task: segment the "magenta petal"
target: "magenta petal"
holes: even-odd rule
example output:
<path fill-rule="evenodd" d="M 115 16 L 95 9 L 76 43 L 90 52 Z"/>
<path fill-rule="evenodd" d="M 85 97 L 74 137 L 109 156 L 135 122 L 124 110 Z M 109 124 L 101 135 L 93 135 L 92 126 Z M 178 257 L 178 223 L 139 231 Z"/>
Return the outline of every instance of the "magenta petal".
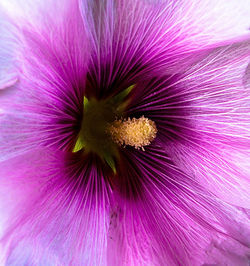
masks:
<path fill-rule="evenodd" d="M 1 206 L 5 212 L 4 233 L 2 233 L 1 243 L 10 246 L 6 256 L 10 260 L 16 257 L 27 257 L 30 265 L 35 261 L 39 262 L 43 259 L 48 259 L 50 263 L 57 261 L 59 265 L 94 265 L 106 265 L 107 232 L 109 223 L 110 188 L 104 179 L 105 169 L 97 158 L 89 156 L 81 159 L 68 158 L 57 152 L 56 156 L 51 150 L 36 151 L 1 164 L 0 176 L 1 188 Z M 24 246 L 24 252 L 20 254 L 20 247 Z M 15 171 L 11 171 L 15 165 Z"/>
<path fill-rule="evenodd" d="M 178 73 L 174 76 L 167 76 L 160 79 L 155 78 L 139 84 L 128 112 L 131 117 L 131 113 L 137 116 L 144 115 L 155 121 L 159 130 L 157 143 L 171 158 L 180 169 L 189 175 L 193 175 L 205 188 L 211 191 L 224 200 L 228 202 L 248 209 L 250 205 L 249 196 L 249 175 L 250 123 L 250 96 L 249 68 L 250 54 L 249 41 L 233 45 L 201 52 L 199 56 L 200 61 L 194 64 L 184 73 Z"/>
<path fill-rule="evenodd" d="M 148 265 L 152 262 L 152 265 L 201 265 L 207 261 L 207 251 L 214 241 L 221 242 L 225 240 L 232 245 L 241 247 L 242 255 L 246 262 L 247 254 L 246 245 L 249 245 L 249 230 L 246 217 L 242 220 L 236 215 L 237 209 L 223 204 L 214 195 L 207 192 L 191 177 L 179 170 L 164 153 L 159 152 L 158 148 L 147 148 L 145 152 L 141 151 L 137 152 L 127 151 L 123 160 L 127 166 L 119 173 L 127 180 L 132 179 L 141 183 L 141 191 L 137 198 L 128 198 L 129 193 L 116 197 L 113 218 L 111 222 L 109 245 L 113 252 L 108 254 L 110 265 Z M 119 188 L 119 192 L 129 190 L 131 186 L 124 184 Z"/>
<path fill-rule="evenodd" d="M 249 67 L 250 57 L 249 42 L 243 41 L 249 38 L 249 1 L 217 0 L 182 0 L 178 1 L 144 0 L 93 0 L 10 0 L 1 2 L 15 28 L 15 62 L 20 75 L 17 85 L 1 92 L 0 121 L 0 197 L 0 211 L 3 215 L 0 220 L 0 264 L 15 265 L 97 265 L 146 265 L 208 265 L 221 263 L 247 266 L 249 255 L 249 212 L 248 188 L 250 169 L 250 134 Z M 81 126 L 84 96 L 104 99 L 126 89 L 134 84 L 130 97 L 131 101 L 124 116 L 139 117 L 144 115 L 156 122 L 158 131 L 156 140 L 143 151 L 127 147 L 119 149 L 120 155 L 115 158 L 117 174 L 113 173 L 106 163 L 93 154 L 80 152 L 72 154 L 72 148 Z M 9 76 L 5 76 L 0 65 L 0 88 L 13 85 L 13 68 L 7 69 Z M 6 42 L 1 40 L 0 53 L 6 48 Z M 0 54 L 0 62 L 5 64 L 5 55 Z"/>
<path fill-rule="evenodd" d="M 166 149 L 169 150 L 177 164 L 186 172 L 194 174 L 201 184 L 228 202 L 246 208 L 250 207 L 249 195 L 250 183 L 249 175 L 250 171 L 249 164 L 250 134 L 250 107 L 250 95 L 248 75 L 248 67 L 250 59 L 249 43 L 216 50 L 202 61 L 191 69 L 185 78 L 176 87 L 188 89 L 188 96 L 182 104 L 191 106 L 186 108 L 185 114 L 186 124 L 182 124 L 189 132 L 188 137 L 183 136 L 183 141 L 178 143 L 174 143 L 167 145 Z"/>
<path fill-rule="evenodd" d="M 219 0 L 191 1 L 153 1 L 135 0 L 123 1 L 85 1 L 80 1 L 81 11 L 90 31 L 90 38 L 93 48 L 92 59 L 89 77 L 91 85 L 99 97 L 114 93 L 132 83 L 137 83 L 140 78 L 154 74 L 173 73 L 185 64 L 190 63 L 194 60 L 191 56 L 187 56 L 190 52 L 227 44 L 237 40 L 249 37 L 249 30 L 250 22 L 249 18 L 250 10 L 249 5 L 242 1 L 235 3 L 231 1 Z"/>
<path fill-rule="evenodd" d="M 214 265 L 222 265 L 235 266 L 233 265 L 242 266 L 247 266 L 249 263 L 249 255 L 248 257 L 249 252 L 248 248 L 245 248 L 235 242 L 231 243 L 229 241 L 213 241 L 207 251 L 207 257 L 206 262 L 203 266 Z"/>
<path fill-rule="evenodd" d="M 2 114 L 0 118 L 2 127 L 0 129 L 2 137 L 0 145 L 2 153 L 6 156 L 10 157 L 35 148 L 39 146 L 53 146 L 61 150 L 69 150 L 78 133 L 79 127 L 79 120 L 81 120 L 83 105 L 83 100 L 86 83 L 87 64 L 89 56 L 87 36 L 86 30 L 80 14 L 77 2 L 75 2 L 59 5 L 57 2 L 57 16 L 52 15 L 52 10 L 46 12 L 42 9 L 40 16 L 43 15 L 43 28 L 39 23 L 31 26 L 34 21 L 20 19 L 20 24 L 16 25 L 19 34 L 18 45 L 18 51 L 19 71 L 22 73 L 19 79 L 17 92 L 13 97 L 7 98 L 5 102 L 1 102 Z"/>

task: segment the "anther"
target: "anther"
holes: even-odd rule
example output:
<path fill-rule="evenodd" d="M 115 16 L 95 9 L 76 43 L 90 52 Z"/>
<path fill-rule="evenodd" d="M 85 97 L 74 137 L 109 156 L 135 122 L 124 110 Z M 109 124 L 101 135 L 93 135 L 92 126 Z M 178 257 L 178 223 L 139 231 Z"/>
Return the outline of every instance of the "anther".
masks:
<path fill-rule="evenodd" d="M 157 129 L 154 121 L 151 120 L 143 116 L 137 119 L 133 118 L 115 120 L 112 124 L 110 124 L 107 130 L 111 136 L 114 142 L 121 146 L 127 146 L 127 145 L 135 147 L 136 149 L 140 149 L 144 150 L 144 146 L 150 145 L 155 138 L 157 133 Z"/>

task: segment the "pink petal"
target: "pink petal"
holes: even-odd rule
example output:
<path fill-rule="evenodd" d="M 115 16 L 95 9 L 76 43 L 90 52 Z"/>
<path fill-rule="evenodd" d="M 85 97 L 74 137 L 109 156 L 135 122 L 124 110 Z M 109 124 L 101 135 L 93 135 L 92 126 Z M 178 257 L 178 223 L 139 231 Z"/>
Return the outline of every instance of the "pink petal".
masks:
<path fill-rule="evenodd" d="M 18 58 L 20 75 L 17 93 L 11 97 L 1 102 L 2 113 L 1 118 L 1 133 L 3 140 L 0 145 L 3 156 L 11 157 L 39 146 L 55 146 L 61 150 L 68 150 L 78 133 L 79 120 L 81 119 L 86 78 L 87 66 L 89 54 L 87 35 L 77 3 L 59 3 L 54 2 L 53 6 L 57 8 L 57 16 L 54 16 L 54 9 L 39 9 L 40 14 L 37 18 L 41 17 L 42 25 L 33 20 L 29 21 L 29 17 L 23 21 L 23 18 L 14 22 L 16 23 L 21 22 L 16 27 L 18 34 Z"/>
<path fill-rule="evenodd" d="M 99 95 L 112 95 L 132 84 L 136 84 L 143 78 L 154 75 L 162 76 L 167 73 L 174 74 L 199 59 L 190 52 L 232 43 L 249 37 L 250 17 L 250 1 L 242 1 L 238 2 L 221 0 L 189 1 L 184 0 L 178 1 L 148 1 L 144 0 L 128 1 L 86 1 L 79 1 L 83 18 L 89 31 L 89 37 L 92 49 L 89 78 L 93 89 L 92 93 Z"/>
<path fill-rule="evenodd" d="M 221 48 L 215 51 L 198 64 L 191 68 L 187 75 L 177 86 L 180 88 L 186 88 L 188 92 L 188 98 L 183 103 L 183 111 L 188 104 L 191 109 L 185 113 L 186 124 L 189 128 L 190 133 L 183 137 L 183 142 L 167 145 L 166 150 L 171 150 L 173 158 L 176 158 L 176 163 L 186 172 L 194 174 L 199 181 L 208 189 L 215 193 L 228 202 L 246 208 L 250 208 L 249 193 L 249 176 L 250 170 L 249 166 L 250 138 L 250 111 L 249 104 L 250 100 L 249 81 L 244 77 L 250 60 L 250 52 L 249 43 L 225 48 Z M 181 89 L 184 95 L 185 90 Z"/>
<path fill-rule="evenodd" d="M 207 252 L 215 242 L 219 243 L 228 254 L 233 251 L 229 246 L 238 247 L 237 256 L 242 257 L 243 265 L 247 266 L 247 249 L 245 245 L 249 245 L 249 230 L 246 217 L 240 219 L 237 209 L 224 204 L 211 194 L 205 191 L 192 177 L 187 175 L 177 168 L 164 153 L 160 152 L 158 147 L 153 148 L 146 148 L 145 152 L 141 151 L 137 152 L 127 151 L 123 157 L 124 167 L 118 175 L 119 180 L 134 180 L 134 189 L 140 181 L 142 191 L 138 191 L 136 199 L 131 192 L 131 183 L 118 183 L 118 189 L 122 196 L 117 195 L 113 207 L 113 218 L 110 226 L 108 247 L 109 253 L 109 265 L 202 265 L 208 261 Z M 227 242 L 228 246 L 222 243 Z"/>
<path fill-rule="evenodd" d="M 143 114 L 156 122 L 158 129 L 158 143 L 173 160 L 177 166 L 189 175 L 193 175 L 202 185 L 228 202 L 242 207 L 249 208 L 249 176 L 250 170 L 249 166 L 250 142 L 250 97 L 248 72 L 250 57 L 250 42 L 244 42 L 211 50 L 205 50 L 199 53 L 199 61 L 191 66 L 183 73 L 177 73 L 173 76 L 166 76 L 159 79 L 149 79 L 143 83 L 139 83 L 128 113 L 135 115 Z"/>
<path fill-rule="evenodd" d="M 0 177 L 1 187 L 0 191 L 2 214 L 6 217 L 2 220 L 3 228 L 1 243 L 8 247 L 5 259 L 11 260 L 19 258 L 26 258 L 29 264 L 36 265 L 45 259 L 56 265 L 106 265 L 107 233 L 109 222 L 110 189 L 103 177 L 105 168 L 97 158 L 89 156 L 85 158 L 70 158 L 58 152 L 54 154 L 52 150 L 43 150 L 30 153 L 8 161 L 1 164 Z M 15 171 L 12 170 L 15 165 Z"/>
<path fill-rule="evenodd" d="M 0 90 L 10 87 L 16 83 L 18 78 L 17 67 L 16 69 L 15 62 L 15 41 L 14 37 L 12 33 L 12 27 L 7 18 L 0 6 L 0 37 L 1 35 L 0 44 Z"/>

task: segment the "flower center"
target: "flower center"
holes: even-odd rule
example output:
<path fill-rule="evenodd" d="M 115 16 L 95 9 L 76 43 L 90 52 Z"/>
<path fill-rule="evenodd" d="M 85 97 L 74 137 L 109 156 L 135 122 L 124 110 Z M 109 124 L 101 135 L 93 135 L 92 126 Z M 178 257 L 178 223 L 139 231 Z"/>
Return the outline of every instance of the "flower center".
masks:
<path fill-rule="evenodd" d="M 85 152 L 91 152 L 95 153 L 103 159 L 113 170 L 116 173 L 115 163 L 119 158 L 118 146 L 125 146 L 129 145 L 135 147 L 135 148 L 144 150 L 144 146 L 148 145 L 155 139 L 157 131 L 155 123 L 151 120 L 143 116 L 138 119 L 134 118 L 122 119 L 125 110 L 128 104 L 128 95 L 134 86 L 131 86 L 114 97 L 103 100 L 98 100 L 94 98 L 88 99 L 84 96 L 83 117 L 81 124 L 81 128 L 74 147 L 73 148 L 73 152 L 77 152 L 81 150 Z"/>
<path fill-rule="evenodd" d="M 106 130 L 108 124 L 115 120 L 116 116 L 120 116 L 122 110 L 120 110 L 118 105 L 114 104 L 114 101 L 110 99 L 108 100 L 99 100 L 99 101 L 94 98 L 88 99 L 84 97 L 84 105 L 83 118 L 81 122 L 81 129 L 74 147 L 72 152 L 77 152 L 81 150 L 87 153 L 91 152 L 95 153 L 110 165 L 114 172 L 116 172 L 115 167 L 115 161 L 114 159 L 118 157 L 118 150 L 115 144 L 110 137 Z"/>
<path fill-rule="evenodd" d="M 155 123 L 151 120 L 143 116 L 138 119 L 134 118 L 132 118 L 115 120 L 108 128 L 108 132 L 109 132 L 114 142 L 121 146 L 125 146 L 129 145 L 135 147 L 136 149 L 140 149 L 144 150 L 144 146 L 148 145 L 154 140 L 156 136 L 157 130 Z"/>

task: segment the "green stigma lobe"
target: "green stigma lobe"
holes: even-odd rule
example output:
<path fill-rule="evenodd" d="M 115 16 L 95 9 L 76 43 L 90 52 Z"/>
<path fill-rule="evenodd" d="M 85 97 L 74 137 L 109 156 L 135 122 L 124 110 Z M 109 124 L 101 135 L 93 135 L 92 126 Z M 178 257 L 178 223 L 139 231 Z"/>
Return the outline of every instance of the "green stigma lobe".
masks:
<path fill-rule="evenodd" d="M 121 117 L 128 103 L 127 97 L 133 88 L 134 84 L 120 93 L 113 97 L 103 100 L 98 100 L 94 98 L 86 99 L 88 98 L 84 97 L 83 106 L 83 119 L 81 124 L 81 128 L 74 146 L 72 152 L 77 152 L 82 150 L 85 152 L 91 152 L 95 153 L 103 159 L 112 169 L 114 173 L 116 173 L 115 162 L 115 158 L 119 158 L 118 149 L 117 145 L 113 142 L 107 130 L 108 125 L 114 121 L 117 117 Z"/>

